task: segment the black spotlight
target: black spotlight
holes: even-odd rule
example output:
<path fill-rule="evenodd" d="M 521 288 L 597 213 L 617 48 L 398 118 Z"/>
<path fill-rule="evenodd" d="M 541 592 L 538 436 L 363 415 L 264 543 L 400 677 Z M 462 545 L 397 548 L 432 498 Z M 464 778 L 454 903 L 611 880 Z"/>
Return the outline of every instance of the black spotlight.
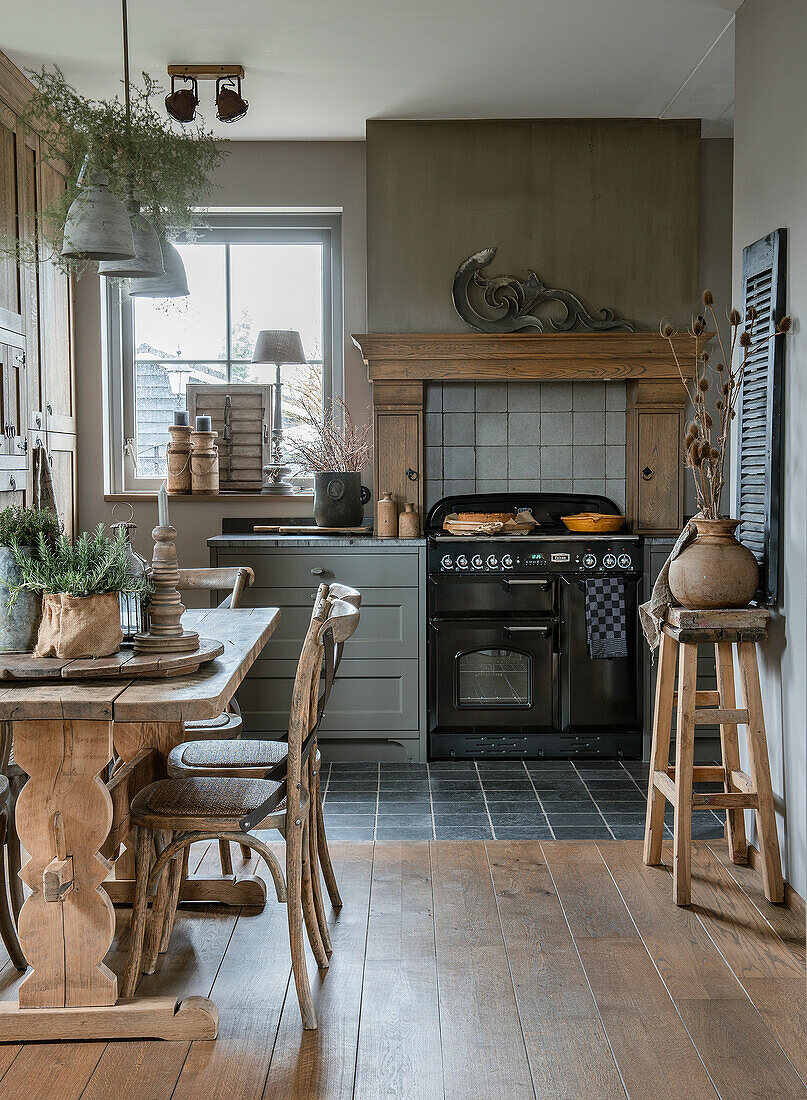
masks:
<path fill-rule="evenodd" d="M 241 77 L 226 77 L 217 80 L 216 93 L 217 119 L 225 123 L 232 123 L 241 119 L 246 115 L 249 103 L 241 97 Z M 233 87 L 233 81 L 236 82 L 237 87 Z"/>
<path fill-rule="evenodd" d="M 186 124 L 194 121 L 199 102 L 197 81 L 192 77 L 171 77 L 171 91 L 165 98 L 165 107 L 170 116 L 181 123 Z M 190 88 L 175 89 L 175 83 L 177 79 L 184 80 L 190 83 Z"/>

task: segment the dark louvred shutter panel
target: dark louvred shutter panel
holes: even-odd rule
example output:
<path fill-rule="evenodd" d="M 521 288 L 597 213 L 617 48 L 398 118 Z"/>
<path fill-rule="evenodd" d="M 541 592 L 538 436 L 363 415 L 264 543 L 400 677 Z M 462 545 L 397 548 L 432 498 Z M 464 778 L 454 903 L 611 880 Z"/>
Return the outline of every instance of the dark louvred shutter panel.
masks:
<path fill-rule="evenodd" d="M 779 567 L 779 533 L 781 486 L 781 410 L 783 386 L 784 337 L 765 339 L 748 359 L 738 406 L 737 429 L 737 517 L 740 521 L 737 535 L 754 553 L 760 566 L 760 587 L 758 598 L 762 603 L 774 604 L 777 598 Z M 743 252 L 743 316 L 752 305 L 759 312 L 754 327 L 754 343 L 772 333 L 785 311 L 786 229 L 779 229 L 745 248 Z"/>

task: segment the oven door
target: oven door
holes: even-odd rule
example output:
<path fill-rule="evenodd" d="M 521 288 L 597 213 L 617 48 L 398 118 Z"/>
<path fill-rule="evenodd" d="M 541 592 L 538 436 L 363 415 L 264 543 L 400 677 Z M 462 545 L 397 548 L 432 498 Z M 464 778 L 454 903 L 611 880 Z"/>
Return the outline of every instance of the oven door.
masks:
<path fill-rule="evenodd" d="M 493 621 L 432 619 L 429 629 L 429 701 L 431 730 L 507 729 L 546 730 L 554 728 L 557 711 L 555 641 L 558 624 L 554 617 Z"/>
<path fill-rule="evenodd" d="M 506 574 L 476 574 L 464 575 L 438 574 L 429 577 L 429 607 L 431 617 L 446 618 L 460 616 L 478 617 L 494 615 L 499 619 L 505 619 L 512 614 L 556 617 L 557 611 L 556 597 L 557 581 L 554 576 L 530 577 L 516 577 Z"/>
<path fill-rule="evenodd" d="M 641 578 L 628 576 L 626 581 L 627 657 L 612 659 L 590 659 L 587 640 L 585 597 L 577 578 L 562 578 L 561 591 L 562 643 L 561 674 L 561 714 L 563 731 L 589 730 L 601 727 L 634 731 L 640 728 L 642 708 L 638 618 L 638 588 Z"/>

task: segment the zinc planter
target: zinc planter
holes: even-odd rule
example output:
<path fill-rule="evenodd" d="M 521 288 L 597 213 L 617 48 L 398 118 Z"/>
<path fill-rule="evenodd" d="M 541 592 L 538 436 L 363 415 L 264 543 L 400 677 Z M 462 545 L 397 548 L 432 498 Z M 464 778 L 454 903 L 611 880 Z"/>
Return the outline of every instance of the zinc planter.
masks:
<path fill-rule="evenodd" d="M 370 490 L 361 485 L 361 475 L 357 472 L 314 472 L 314 515 L 317 525 L 321 527 L 356 527 L 361 525 L 363 517 L 363 507 L 371 498 Z"/>
<path fill-rule="evenodd" d="M 714 609 L 747 607 L 757 591 L 759 576 L 757 561 L 752 552 L 735 538 L 734 532 L 740 521 L 732 519 L 707 519 L 697 518 L 693 520 L 697 530 L 697 537 L 670 563 L 669 582 L 673 596 L 683 607 L 693 609 Z"/>
<path fill-rule="evenodd" d="M 13 585 L 19 584 L 22 580 L 10 547 L 0 546 L 0 652 L 5 653 L 31 652 L 34 648 L 42 615 L 42 599 L 39 593 L 24 590 L 19 593 L 10 611 L 7 606 L 9 595 L 8 581 Z M 28 555 L 32 554 L 32 549 L 27 547 L 22 550 Z"/>

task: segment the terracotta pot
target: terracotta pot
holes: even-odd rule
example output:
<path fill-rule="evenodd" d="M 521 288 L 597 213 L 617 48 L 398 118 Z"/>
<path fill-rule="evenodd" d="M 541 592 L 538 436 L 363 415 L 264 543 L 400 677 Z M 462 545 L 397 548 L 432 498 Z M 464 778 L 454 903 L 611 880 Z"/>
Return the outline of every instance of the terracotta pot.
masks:
<path fill-rule="evenodd" d="M 735 538 L 734 532 L 740 521 L 732 519 L 697 519 L 692 520 L 697 530 L 697 536 L 670 565 L 669 584 L 674 597 L 684 607 L 694 609 L 734 608 L 747 606 L 757 591 L 759 575 L 757 562 L 752 552 Z"/>

